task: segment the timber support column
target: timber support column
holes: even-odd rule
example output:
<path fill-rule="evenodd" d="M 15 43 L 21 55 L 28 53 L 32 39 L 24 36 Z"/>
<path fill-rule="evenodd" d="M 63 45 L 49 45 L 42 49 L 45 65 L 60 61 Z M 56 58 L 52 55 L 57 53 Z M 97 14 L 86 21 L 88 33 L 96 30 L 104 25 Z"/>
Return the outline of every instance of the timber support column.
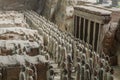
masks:
<path fill-rule="evenodd" d="M 77 19 L 75 14 L 74 19 L 74 35 L 76 38 L 76 29 Z"/>
<path fill-rule="evenodd" d="M 81 36 L 80 34 L 82 33 L 80 33 L 81 29 L 81 18 L 80 16 L 79 23 L 79 40 Z"/>
<path fill-rule="evenodd" d="M 87 36 L 88 34 L 87 39 L 87 43 L 89 43 L 90 37 L 90 25 L 91 21 L 89 19 L 88 24 L 88 29 L 87 34 L 88 32 Z"/>
<path fill-rule="evenodd" d="M 80 18 L 81 17 L 77 16 L 77 21 L 76 32 L 76 38 L 79 38 L 79 28 L 80 30 L 79 22 Z"/>
<path fill-rule="evenodd" d="M 85 18 L 83 18 L 83 41 L 86 41 L 84 40 L 85 36 Z"/>
<path fill-rule="evenodd" d="M 96 50 L 94 49 L 95 47 L 95 43 L 94 45 L 95 41 L 95 35 L 96 31 L 95 33 L 96 27 L 96 22 L 94 22 L 93 31 L 93 41 L 92 42 L 93 50 Z"/>
<path fill-rule="evenodd" d="M 99 52 L 100 48 L 100 44 L 101 46 L 100 41 L 100 34 L 101 30 L 100 29 L 102 26 L 100 23 L 98 27 L 97 25 L 98 29 L 98 33 L 97 42 L 97 51 L 99 54 L 100 50 Z"/>

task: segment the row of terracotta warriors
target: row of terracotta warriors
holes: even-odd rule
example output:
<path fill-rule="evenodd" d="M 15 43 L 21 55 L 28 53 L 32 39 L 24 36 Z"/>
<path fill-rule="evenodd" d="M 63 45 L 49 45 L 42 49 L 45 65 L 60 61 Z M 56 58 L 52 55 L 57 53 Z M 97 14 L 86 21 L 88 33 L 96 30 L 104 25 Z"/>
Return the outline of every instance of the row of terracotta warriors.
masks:
<path fill-rule="evenodd" d="M 85 79 L 88 80 L 93 80 L 94 78 L 100 80 L 110 80 L 107 78 L 108 79 L 103 79 L 103 75 L 109 73 L 107 74 L 111 74 L 110 77 L 112 77 L 113 71 L 113 70 L 111 67 L 110 70 L 105 73 L 106 69 L 108 69 L 109 65 L 109 57 L 103 54 L 99 54 L 94 52 L 92 49 L 91 45 L 88 44 L 83 41 L 76 39 L 70 34 L 68 34 L 59 30 L 54 24 L 45 19 L 34 12 L 33 11 L 29 11 L 25 13 L 29 15 L 33 21 L 33 23 L 37 24 L 37 27 L 40 32 L 40 35 L 42 35 L 44 39 L 44 49 L 49 53 L 50 57 L 50 58 L 54 59 L 59 66 L 64 70 L 63 65 L 64 64 L 66 64 L 65 70 L 66 69 L 68 73 L 68 80 L 70 80 L 71 79 L 72 69 L 70 68 L 75 67 L 76 67 L 76 65 L 80 64 L 81 68 L 78 68 L 81 70 L 76 70 L 76 72 L 79 73 L 75 76 L 78 77 L 77 75 L 79 75 L 80 79 L 75 78 L 78 80 L 82 79 L 83 80 L 84 80 L 85 76 L 89 76 L 90 78 Z M 77 60 L 79 57 L 80 61 L 78 63 Z M 96 74 L 96 75 L 93 74 L 97 73 Z M 72 67 L 70 67 L 71 65 Z"/>

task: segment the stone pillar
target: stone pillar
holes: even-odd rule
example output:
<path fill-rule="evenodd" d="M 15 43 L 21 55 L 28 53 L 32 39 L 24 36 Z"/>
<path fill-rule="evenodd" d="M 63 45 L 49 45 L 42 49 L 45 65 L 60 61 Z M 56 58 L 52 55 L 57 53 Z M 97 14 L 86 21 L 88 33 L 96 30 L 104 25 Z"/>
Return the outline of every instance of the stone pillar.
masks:
<path fill-rule="evenodd" d="M 76 29 L 77 19 L 75 14 L 74 19 L 74 35 L 76 38 Z"/>

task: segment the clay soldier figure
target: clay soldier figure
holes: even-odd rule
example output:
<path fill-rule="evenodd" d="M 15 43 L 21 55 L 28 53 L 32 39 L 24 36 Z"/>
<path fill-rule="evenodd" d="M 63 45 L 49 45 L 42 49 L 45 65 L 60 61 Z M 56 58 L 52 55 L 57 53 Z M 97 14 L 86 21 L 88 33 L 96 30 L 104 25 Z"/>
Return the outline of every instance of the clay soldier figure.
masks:
<path fill-rule="evenodd" d="M 72 53 L 72 45 L 73 44 L 69 43 L 69 53 Z"/>
<path fill-rule="evenodd" d="M 77 53 L 78 49 L 77 51 L 76 41 L 73 41 L 72 46 L 73 44 L 72 48 L 73 48 L 74 60 L 74 66 L 76 63 L 76 55 L 78 52 Z"/>
<path fill-rule="evenodd" d="M 17 50 L 18 48 L 16 44 L 14 42 L 14 49 Z"/>
<path fill-rule="evenodd" d="M 17 54 L 21 55 L 22 51 L 21 46 L 19 43 L 18 46 Z"/>
<path fill-rule="evenodd" d="M 110 63 L 110 59 L 108 55 L 107 54 L 105 60 L 109 63 Z"/>
<path fill-rule="evenodd" d="M 46 60 L 50 60 L 50 57 L 48 53 L 46 54 L 45 55 Z"/>
<path fill-rule="evenodd" d="M 90 79 L 92 79 L 93 69 L 93 64 L 94 66 L 93 62 L 93 60 L 92 56 L 93 58 L 93 53 L 90 53 L 89 63 L 90 67 Z"/>
<path fill-rule="evenodd" d="M 51 36 L 49 36 L 49 41 L 48 46 L 48 50 L 50 53 L 50 58 L 54 59 L 53 58 L 53 54 L 52 52 L 53 44 L 53 37 Z"/>
<path fill-rule="evenodd" d="M 94 77 L 93 75 L 94 79 L 92 80 L 98 80 L 98 76 L 97 78 L 98 74 L 98 73 L 96 69 L 94 71 Z"/>
<path fill-rule="evenodd" d="M 78 63 L 76 69 L 77 73 L 76 71 L 76 80 L 80 80 L 81 70 L 81 65 L 82 64 Z"/>
<path fill-rule="evenodd" d="M 55 62 L 57 63 L 59 51 L 58 53 L 58 43 L 56 41 L 55 53 Z"/>
<path fill-rule="evenodd" d="M 50 70 L 54 69 L 53 68 L 53 66 L 49 65 L 47 72 L 47 80 L 49 80 L 50 74 Z"/>
<path fill-rule="evenodd" d="M 33 75 L 33 71 L 30 67 L 31 63 L 26 60 L 25 59 L 25 63 L 26 67 L 25 65 L 26 72 L 25 70 L 26 78 L 26 80 L 29 80 L 32 75 Z"/>
<path fill-rule="evenodd" d="M 17 54 L 17 49 L 18 49 L 16 44 L 14 44 L 14 49 L 12 53 L 13 55 L 16 54 Z"/>
<path fill-rule="evenodd" d="M 67 65 L 68 69 L 68 79 L 71 80 L 72 78 L 72 63 L 68 63 L 68 67 Z"/>
<path fill-rule="evenodd" d="M 34 80 L 33 77 L 33 70 L 31 69 L 29 69 L 29 75 L 28 80 Z"/>
<path fill-rule="evenodd" d="M 13 56 L 14 54 L 18 54 L 18 51 L 17 50 L 13 50 L 12 52 Z"/>
<path fill-rule="evenodd" d="M 86 54 L 85 52 L 86 56 L 86 60 L 90 59 L 89 58 L 89 50 L 86 46 L 85 50 Z"/>
<path fill-rule="evenodd" d="M 96 61 L 95 58 L 96 54 L 97 53 L 93 52 L 93 68 L 95 68 L 95 66 L 96 64 L 95 65 Z"/>
<path fill-rule="evenodd" d="M 108 80 L 109 72 L 109 68 L 111 67 L 107 66 L 106 67 L 104 76 L 104 80 Z"/>
<path fill-rule="evenodd" d="M 105 59 L 101 59 L 101 60 L 103 64 L 104 69 L 105 68 L 107 63 Z"/>
<path fill-rule="evenodd" d="M 103 63 L 101 61 L 100 66 L 99 72 L 98 76 L 99 80 L 104 80 L 104 74 Z"/>
<path fill-rule="evenodd" d="M 44 32 L 44 46 L 48 46 L 49 40 L 49 35 L 48 34 Z"/>
<path fill-rule="evenodd" d="M 69 50 L 69 44 L 68 39 L 66 45 L 67 53 L 71 52 Z"/>
<path fill-rule="evenodd" d="M 42 53 L 44 49 L 44 48 L 43 44 L 40 44 L 39 49 L 39 54 L 42 55 Z"/>
<path fill-rule="evenodd" d="M 23 52 L 22 49 L 18 49 L 18 54 L 21 55 L 22 55 Z"/>
<path fill-rule="evenodd" d="M 82 64 L 81 71 L 81 80 L 85 80 L 85 62 L 86 61 L 82 60 Z"/>
<path fill-rule="evenodd" d="M 37 80 L 37 69 L 35 65 L 34 64 L 30 64 L 32 65 L 30 66 L 33 71 L 33 79 L 36 80 Z"/>
<path fill-rule="evenodd" d="M 24 47 L 23 50 L 23 55 L 26 55 L 26 47 Z"/>
<path fill-rule="evenodd" d="M 85 80 L 91 80 L 90 73 L 90 68 L 89 64 L 85 64 Z"/>
<path fill-rule="evenodd" d="M 99 56 L 103 59 L 105 59 L 105 54 L 103 53 Z"/>
<path fill-rule="evenodd" d="M 53 58 L 56 62 L 56 53 L 57 41 L 55 39 L 52 52 L 54 55 L 53 54 Z"/>
<path fill-rule="evenodd" d="M 77 62 L 78 58 L 79 56 L 80 58 L 79 54 L 79 50 L 77 49 L 75 53 L 74 61 L 74 65 L 77 65 L 78 60 Z"/>
<path fill-rule="evenodd" d="M 96 55 L 96 59 L 97 65 L 96 63 L 96 68 L 99 68 L 101 66 L 98 64 L 100 61 L 100 57 L 97 53 Z"/>
<path fill-rule="evenodd" d="M 83 61 L 84 60 L 86 63 L 86 56 L 84 52 L 81 57 Z"/>
<path fill-rule="evenodd" d="M 2 48 L 0 48 L 0 56 L 2 53 Z"/>
<path fill-rule="evenodd" d="M 94 59 L 94 68 L 97 68 L 99 64 L 98 65 L 97 58 L 97 54 L 95 54 Z"/>
<path fill-rule="evenodd" d="M 83 49 L 83 53 L 87 54 L 85 53 L 87 53 L 85 46 Z"/>
<path fill-rule="evenodd" d="M 2 72 L 0 72 L 0 80 L 2 80 Z"/>
<path fill-rule="evenodd" d="M 26 71 L 24 66 L 22 66 L 21 71 L 19 75 L 19 80 L 26 80 L 26 76 L 25 71 Z"/>
<path fill-rule="evenodd" d="M 67 57 L 68 64 L 69 63 L 73 63 L 72 57 L 70 53 L 69 53 Z"/>
<path fill-rule="evenodd" d="M 63 62 L 63 64 L 62 64 L 62 70 L 61 70 L 61 80 L 63 80 L 63 77 L 65 77 L 65 76 L 68 77 L 68 70 L 67 70 L 67 65 L 66 62 Z M 67 71 L 65 72 L 65 70 Z M 67 72 L 67 73 L 66 73 Z M 67 75 L 67 76 L 66 75 Z"/>
<path fill-rule="evenodd" d="M 7 67 L 5 66 L 3 67 L 2 68 L 2 80 L 7 80 Z"/>
<path fill-rule="evenodd" d="M 50 73 L 49 80 L 54 80 L 54 70 L 52 69 L 51 68 Z"/>
<path fill-rule="evenodd" d="M 58 48 L 58 54 L 57 59 L 58 57 L 57 63 L 58 61 L 58 66 L 60 66 L 61 58 L 61 51 L 62 47 L 59 41 L 58 45 L 59 43 Z"/>
<path fill-rule="evenodd" d="M 113 73 L 114 75 L 114 71 L 113 68 L 111 68 L 110 73 L 109 80 L 114 80 Z"/>
<path fill-rule="evenodd" d="M 64 63 L 62 62 L 67 62 L 67 56 L 66 49 L 63 45 L 62 47 L 61 54 L 61 61 L 60 66 Z"/>
<path fill-rule="evenodd" d="M 68 80 L 68 73 L 67 69 L 64 69 L 62 79 L 60 80 Z"/>
<path fill-rule="evenodd" d="M 68 54 L 67 58 L 67 62 L 68 74 L 68 78 L 71 79 L 72 68 L 72 64 L 73 62 L 72 58 L 70 54 Z"/>

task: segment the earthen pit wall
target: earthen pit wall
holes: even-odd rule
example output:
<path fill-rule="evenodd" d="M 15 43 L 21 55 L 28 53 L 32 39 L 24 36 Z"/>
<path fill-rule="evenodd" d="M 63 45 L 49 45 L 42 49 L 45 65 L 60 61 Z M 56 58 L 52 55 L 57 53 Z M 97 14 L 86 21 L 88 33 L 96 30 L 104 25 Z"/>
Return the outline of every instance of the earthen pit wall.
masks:
<path fill-rule="evenodd" d="M 6 68 L 6 71 L 3 72 L 3 78 L 5 79 L 1 79 L 1 78 L 0 76 L 0 80 L 19 80 L 19 74 L 21 70 L 20 71 L 21 67 L 19 66 L 12 66 L 8 67 L 3 67 Z M 37 64 L 35 65 L 37 69 L 37 77 L 38 79 L 36 80 L 47 80 L 46 76 L 47 66 L 49 65 L 41 64 Z M 2 70 L 1 69 L 1 71 L 2 71 Z"/>

